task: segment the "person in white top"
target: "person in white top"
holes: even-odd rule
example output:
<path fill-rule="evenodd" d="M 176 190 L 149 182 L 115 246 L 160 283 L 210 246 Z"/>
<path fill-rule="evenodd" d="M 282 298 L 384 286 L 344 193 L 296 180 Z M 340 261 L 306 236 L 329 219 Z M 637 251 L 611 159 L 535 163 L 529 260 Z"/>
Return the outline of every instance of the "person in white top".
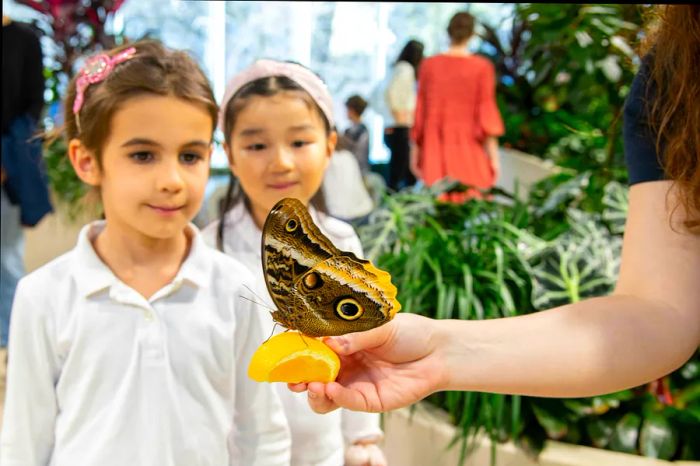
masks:
<path fill-rule="evenodd" d="M 423 58 L 424 45 L 416 40 L 409 40 L 400 53 L 393 67 L 391 77 L 385 92 L 385 100 L 393 120 L 392 124 L 385 127 L 384 140 L 391 153 L 389 165 L 389 176 L 388 187 L 395 190 L 415 184 L 416 180 L 409 168 L 410 148 L 409 132 L 413 124 L 416 101 L 416 83 L 419 65 Z"/>
<path fill-rule="evenodd" d="M 213 132 L 218 108 L 206 76 L 186 53 L 166 49 L 155 41 L 131 43 L 90 58 L 69 85 L 65 108 L 65 129 L 70 161 L 80 179 L 100 193 L 105 219 L 84 226 L 74 249 L 21 279 L 17 290 L 10 330 L 8 375 L 0 454 L 2 466 L 52 465 L 155 466 L 288 465 L 290 458 L 290 434 L 277 393 L 247 378 L 247 366 L 257 344 L 265 338 L 259 311 L 241 298 L 254 283 L 251 273 L 239 262 L 208 247 L 190 222 L 200 207 L 208 177 Z"/>
<path fill-rule="evenodd" d="M 297 198 L 310 207 L 312 217 L 338 248 L 362 254 L 360 242 L 352 227 L 321 212 L 319 190 L 325 172 L 337 141 L 332 110 L 332 100 L 325 85 L 313 72 L 298 64 L 268 60 L 259 60 L 230 80 L 221 106 L 219 124 L 225 136 L 225 148 L 232 173 L 232 181 L 224 203 L 222 219 L 207 226 L 203 231 L 204 240 L 245 263 L 257 276 L 258 289 L 265 289 L 261 258 L 261 229 L 270 210 L 280 199 L 287 197 Z M 309 408 L 304 395 L 290 392 L 284 384 L 276 384 L 292 434 L 292 466 L 346 466 L 386 465 L 385 457 L 376 444 L 383 436 L 377 415 L 342 410 L 331 417 L 320 416 Z M 266 291 L 262 291 L 264 304 L 271 306 L 272 301 Z M 273 321 L 271 317 L 267 318 L 269 335 L 273 329 Z"/>

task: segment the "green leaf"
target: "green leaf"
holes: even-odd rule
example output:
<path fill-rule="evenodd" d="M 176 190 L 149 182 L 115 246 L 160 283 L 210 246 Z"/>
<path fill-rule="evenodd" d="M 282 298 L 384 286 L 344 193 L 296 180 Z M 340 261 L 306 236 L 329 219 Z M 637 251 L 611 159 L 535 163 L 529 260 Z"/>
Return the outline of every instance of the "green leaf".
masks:
<path fill-rule="evenodd" d="M 675 430 L 663 416 L 658 413 L 654 413 L 644 419 L 640 434 L 640 451 L 645 456 L 662 459 L 669 459 L 673 457 L 678 445 L 678 435 Z"/>
<path fill-rule="evenodd" d="M 614 431 L 610 441 L 610 448 L 615 451 L 630 453 L 637 453 L 637 443 L 639 435 L 639 430 L 642 419 L 639 415 L 633 412 L 628 412 L 615 426 Z"/>
<path fill-rule="evenodd" d="M 614 430 L 614 424 L 612 421 L 604 420 L 596 416 L 586 423 L 586 431 L 594 446 L 598 448 L 605 448 L 609 443 Z"/>
<path fill-rule="evenodd" d="M 540 405 L 532 403 L 533 411 L 540 425 L 544 428 L 547 433 L 548 437 L 556 440 L 564 437 L 568 431 L 568 422 L 560 416 L 554 414 L 547 409 Z"/>

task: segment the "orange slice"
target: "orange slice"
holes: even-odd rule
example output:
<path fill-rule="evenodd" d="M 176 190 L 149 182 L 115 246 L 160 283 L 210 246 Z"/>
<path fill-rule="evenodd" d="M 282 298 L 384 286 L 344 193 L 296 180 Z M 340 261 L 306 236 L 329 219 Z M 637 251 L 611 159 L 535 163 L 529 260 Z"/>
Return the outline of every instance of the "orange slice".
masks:
<path fill-rule="evenodd" d="M 260 346 L 252 356 L 248 369 L 248 376 L 258 382 L 283 382 L 290 383 L 327 382 L 334 381 L 340 369 L 340 361 L 337 355 L 322 341 L 313 337 L 303 336 L 297 332 L 289 331 L 274 336 Z"/>

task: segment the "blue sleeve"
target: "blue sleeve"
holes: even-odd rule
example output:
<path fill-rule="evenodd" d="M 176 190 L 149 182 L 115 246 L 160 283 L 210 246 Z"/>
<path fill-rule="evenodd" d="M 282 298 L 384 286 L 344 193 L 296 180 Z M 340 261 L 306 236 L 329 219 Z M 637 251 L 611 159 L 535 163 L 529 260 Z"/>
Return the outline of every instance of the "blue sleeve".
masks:
<path fill-rule="evenodd" d="M 656 137 L 650 127 L 648 114 L 653 96 L 653 88 L 647 93 L 647 86 L 649 75 L 649 61 L 645 58 L 633 82 L 624 107 L 624 114 L 623 135 L 625 159 L 628 171 L 630 185 L 643 182 L 663 180 L 665 178 L 660 158 L 656 150 Z"/>

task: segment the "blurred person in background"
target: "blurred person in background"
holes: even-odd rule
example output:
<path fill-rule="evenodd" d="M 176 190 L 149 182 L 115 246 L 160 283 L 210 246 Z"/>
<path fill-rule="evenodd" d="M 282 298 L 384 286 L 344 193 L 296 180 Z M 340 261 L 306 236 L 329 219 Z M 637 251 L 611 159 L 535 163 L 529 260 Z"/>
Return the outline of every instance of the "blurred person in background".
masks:
<path fill-rule="evenodd" d="M 24 274 L 24 237 L 22 227 L 33 227 L 52 209 L 48 189 L 48 183 L 43 164 L 41 142 L 36 138 L 37 127 L 44 105 L 44 85 L 42 54 L 39 37 L 29 25 L 14 21 L 3 14 L 2 43 L 2 154 L 0 199 L 2 216 L 0 249 L 1 253 L 0 280 L 0 347 L 7 348 L 11 309 L 17 283 Z"/>
<path fill-rule="evenodd" d="M 474 17 L 466 12 L 458 12 L 451 18 L 447 30 L 450 40 L 450 48 L 445 52 L 425 59 L 420 67 L 415 118 L 411 139 L 414 144 L 411 155 L 411 168 L 414 174 L 429 186 L 446 177 L 457 180 L 476 189 L 471 189 L 464 193 L 453 193 L 445 196 L 451 200 L 458 201 L 480 195 L 479 190 L 486 190 L 494 186 L 499 175 L 500 167 L 497 137 L 504 133 L 504 125 L 496 102 L 495 93 L 496 82 L 494 65 L 487 59 L 469 52 L 466 47 L 474 32 Z"/>
<path fill-rule="evenodd" d="M 370 135 L 367 127 L 362 120 L 362 116 L 368 104 L 366 100 L 360 96 L 355 94 L 349 97 L 345 103 L 348 118 L 351 122 L 351 126 L 345 130 L 341 138 L 343 147 L 354 154 L 358 161 L 363 175 L 367 175 L 370 171 L 369 156 L 369 147 Z"/>
<path fill-rule="evenodd" d="M 389 83 L 385 92 L 385 100 L 393 119 L 392 125 L 386 127 L 384 133 L 384 142 L 390 150 L 389 172 L 388 187 L 395 191 L 407 186 L 415 185 L 416 179 L 409 168 L 410 143 L 409 133 L 414 121 L 414 113 L 416 105 L 416 81 L 420 64 L 423 58 L 424 45 L 416 40 L 410 40 L 405 45 L 393 66 Z"/>

